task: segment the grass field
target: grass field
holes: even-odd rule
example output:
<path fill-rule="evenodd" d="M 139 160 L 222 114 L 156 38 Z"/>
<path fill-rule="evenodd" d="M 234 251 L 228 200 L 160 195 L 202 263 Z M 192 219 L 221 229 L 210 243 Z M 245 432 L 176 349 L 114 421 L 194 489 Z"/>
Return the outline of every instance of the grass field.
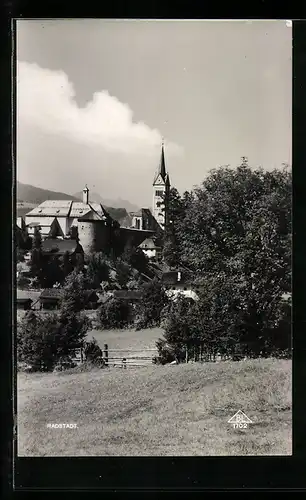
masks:
<path fill-rule="evenodd" d="M 25 456 L 192 456 L 227 455 L 291 455 L 291 361 L 271 359 L 200 364 L 196 363 L 167 366 L 151 366 L 143 368 L 122 370 L 113 368 L 80 373 L 18 374 L 18 456 Z M 237 430 L 226 422 L 241 408 L 253 422 L 247 429 Z M 68 429 L 47 428 L 48 423 L 74 423 L 78 428 Z M 131 335 L 126 341 L 129 346 L 133 343 Z M 114 333 L 114 344 L 119 338 L 119 334 Z M 102 342 L 107 341 L 104 333 Z"/>
<path fill-rule="evenodd" d="M 108 331 L 94 330 L 87 334 L 87 339 L 95 338 L 102 349 L 104 344 L 108 344 L 111 356 L 111 349 L 121 349 L 124 351 L 119 355 L 123 356 L 134 355 L 128 351 L 134 351 L 136 356 L 143 356 L 148 355 L 145 350 L 148 349 L 156 349 L 155 341 L 163 336 L 163 330 L 159 328 L 153 328 L 151 329 L 139 330 L 137 331 L 133 329 L 121 330 L 112 330 Z M 154 356 L 154 352 L 148 353 Z"/>

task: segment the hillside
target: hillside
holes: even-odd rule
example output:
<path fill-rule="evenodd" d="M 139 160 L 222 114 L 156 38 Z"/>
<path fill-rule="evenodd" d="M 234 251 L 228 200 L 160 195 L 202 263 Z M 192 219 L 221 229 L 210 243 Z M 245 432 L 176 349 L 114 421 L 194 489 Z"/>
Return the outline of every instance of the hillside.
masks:
<path fill-rule="evenodd" d="M 291 455 L 292 451 L 291 392 L 291 362 L 284 360 L 263 359 L 238 362 L 209 363 L 205 364 L 196 363 L 168 366 L 153 366 L 123 370 L 114 368 L 90 371 L 53 374 L 18 374 L 17 382 L 18 420 L 18 456 L 149 456 Z M 238 410 L 242 410 L 254 422 L 246 429 L 235 429 L 227 422 Z M 73 429 L 48 428 L 46 424 L 73 423 L 78 427 Z"/>
<path fill-rule="evenodd" d="M 24 202 L 33 204 L 37 205 L 49 199 L 52 200 L 69 200 L 80 201 L 75 197 L 65 193 L 53 191 L 36 187 L 31 185 L 21 183 L 17 181 L 16 188 L 17 202 Z"/>

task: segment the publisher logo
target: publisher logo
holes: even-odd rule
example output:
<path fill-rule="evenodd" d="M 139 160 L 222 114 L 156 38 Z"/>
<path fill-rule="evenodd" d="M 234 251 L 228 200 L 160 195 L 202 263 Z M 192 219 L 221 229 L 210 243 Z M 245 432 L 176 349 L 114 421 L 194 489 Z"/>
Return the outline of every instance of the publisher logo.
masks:
<path fill-rule="evenodd" d="M 239 411 L 235 413 L 235 415 L 228 420 L 228 423 L 232 424 L 234 429 L 243 429 L 248 428 L 248 425 L 254 422 L 243 412 L 240 409 Z"/>

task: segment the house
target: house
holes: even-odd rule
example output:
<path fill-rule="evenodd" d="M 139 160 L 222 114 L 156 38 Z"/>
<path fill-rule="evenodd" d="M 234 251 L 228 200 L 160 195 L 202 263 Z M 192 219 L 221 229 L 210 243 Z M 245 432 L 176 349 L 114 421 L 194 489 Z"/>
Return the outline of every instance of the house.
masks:
<path fill-rule="evenodd" d="M 47 239 L 42 241 L 41 247 L 43 255 L 46 257 L 58 257 L 62 258 L 66 254 L 68 254 L 70 263 L 74 266 L 79 262 L 83 262 L 84 256 L 84 252 L 82 247 L 76 240 L 66 239 L 62 240 L 58 239 Z"/>
<path fill-rule="evenodd" d="M 178 271 L 171 271 L 163 273 L 162 278 L 162 282 L 166 291 L 167 296 L 175 299 L 178 295 L 182 295 L 187 298 L 194 300 L 198 300 L 198 295 L 195 287 L 193 283 L 188 274 L 184 271 L 176 270 Z"/>
<path fill-rule="evenodd" d="M 40 292 L 35 290 L 23 290 L 19 288 L 17 288 L 16 295 L 16 303 L 17 309 L 21 309 L 25 310 L 32 309 L 37 309 L 37 307 L 39 303 L 39 298 Z"/>
<path fill-rule="evenodd" d="M 41 309 L 47 310 L 59 308 L 63 295 L 63 289 L 55 288 L 50 289 L 45 289 L 41 294 L 39 299 L 41 305 Z M 84 290 L 85 300 L 85 305 L 84 309 L 96 309 L 98 305 L 99 298 L 95 290 Z"/>
<path fill-rule="evenodd" d="M 123 303 L 130 306 L 129 309 L 129 321 L 131 321 L 135 320 L 136 312 L 136 308 L 137 304 L 141 301 L 142 297 L 142 292 L 135 290 L 114 290 L 110 293 L 115 299 L 119 300 Z"/>
<path fill-rule="evenodd" d="M 59 289 L 53 288 L 51 289 L 45 289 L 41 294 L 39 298 L 41 307 L 41 309 L 45 309 L 49 310 L 52 309 L 56 309 L 59 307 L 61 299 L 62 299 L 62 291 Z"/>
<path fill-rule="evenodd" d="M 32 301 L 33 303 L 32 299 L 28 298 L 23 298 L 17 297 L 16 302 L 17 309 L 25 310 L 29 310 L 31 309 Z"/>
<path fill-rule="evenodd" d="M 39 229 L 42 239 L 47 238 L 58 238 L 56 237 L 62 238 L 64 236 L 58 221 L 55 217 L 45 217 L 39 221 L 33 221 L 26 225 L 26 229 L 29 236 L 33 237 L 35 233 L 36 228 Z"/>
<path fill-rule="evenodd" d="M 160 257 L 162 251 L 162 247 L 161 244 L 159 244 L 158 240 L 152 237 L 148 238 L 142 242 L 139 246 L 141 249 L 149 259 L 156 258 Z"/>

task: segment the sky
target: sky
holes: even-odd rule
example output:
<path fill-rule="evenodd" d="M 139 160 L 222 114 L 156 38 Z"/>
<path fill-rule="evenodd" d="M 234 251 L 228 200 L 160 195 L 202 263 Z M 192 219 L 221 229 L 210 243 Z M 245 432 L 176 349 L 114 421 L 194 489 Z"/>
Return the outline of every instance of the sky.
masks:
<path fill-rule="evenodd" d="M 252 167 L 280 168 L 283 162 L 291 164 L 292 145 L 292 28 L 284 21 L 170 21 L 73 19 L 69 20 L 18 20 L 16 40 L 17 77 L 16 90 L 16 135 L 17 179 L 21 182 L 44 188 L 73 194 L 82 190 L 85 184 L 106 199 L 126 199 L 139 206 L 148 207 L 152 205 L 152 181 L 159 162 L 162 137 L 165 142 L 165 160 L 172 184 L 181 192 L 201 183 L 211 169 L 223 165 L 237 166 L 245 155 Z"/>

